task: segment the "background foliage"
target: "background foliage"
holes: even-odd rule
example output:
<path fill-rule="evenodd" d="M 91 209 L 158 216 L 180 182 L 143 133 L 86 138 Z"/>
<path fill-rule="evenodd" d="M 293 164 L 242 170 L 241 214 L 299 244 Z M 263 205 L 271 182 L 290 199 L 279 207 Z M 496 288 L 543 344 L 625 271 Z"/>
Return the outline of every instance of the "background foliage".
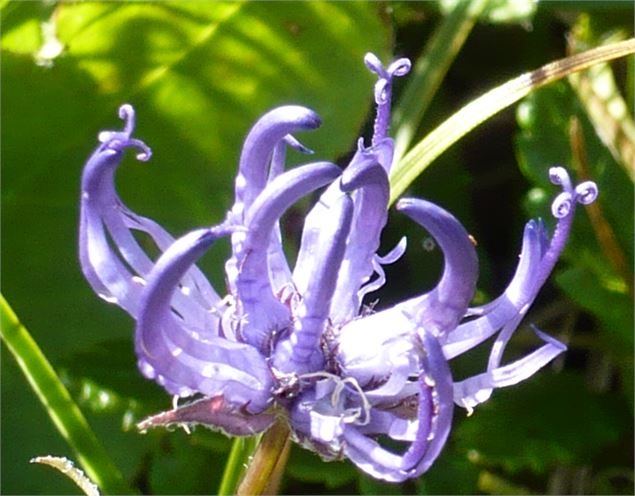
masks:
<path fill-rule="evenodd" d="M 322 158 L 344 162 L 371 117 L 373 79 L 362 64 L 363 53 L 373 51 L 386 61 L 394 54 L 417 58 L 434 29 L 457 1 L 416 3 L 233 2 L 111 3 L 2 2 L 2 292 L 66 383 L 124 476 L 140 493 L 197 494 L 216 492 L 230 441 L 199 428 L 192 436 L 181 431 L 138 434 L 133 424 L 143 416 L 169 407 L 170 397 L 137 374 L 131 343 L 132 322 L 120 311 L 96 298 L 80 274 L 76 252 L 79 177 L 83 163 L 94 147 L 98 130 L 120 126 L 115 111 L 122 102 L 132 103 L 138 111 L 138 135 L 154 149 L 149 165 L 126 160 L 117 177 L 121 194 L 131 208 L 157 220 L 175 234 L 220 221 L 231 202 L 233 178 L 242 139 L 258 115 L 277 104 L 298 103 L 314 108 L 323 118 L 323 128 L 300 138 Z M 502 290 L 516 263 L 524 221 L 530 216 L 550 217 L 547 209 L 556 189 L 546 183 L 546 168 L 558 162 L 599 182 L 601 194 L 595 214 L 581 208 L 567 253 L 550 285 L 543 290 L 527 321 L 570 342 L 568 354 L 524 385 L 498 392 L 469 419 L 457 410 L 454 432 L 440 459 L 422 479 L 397 486 L 380 484 L 362 475 L 348 463 L 323 463 L 307 451 L 294 447 L 282 489 L 286 493 L 618 493 L 633 494 L 633 183 L 623 163 L 629 138 L 628 121 L 604 114 L 603 120 L 588 111 L 600 90 L 585 93 L 574 79 L 546 87 L 484 124 L 439 158 L 410 188 L 409 194 L 432 199 L 457 215 L 477 240 L 481 267 L 479 298 L 488 299 Z M 497 84 L 566 54 L 567 38 L 594 47 L 609 37 L 632 37 L 632 2 L 543 2 L 490 0 L 442 83 L 416 133 L 416 140 L 462 105 Z M 72 484 L 52 471 L 28 464 L 30 457 L 48 454 L 73 456 L 2 345 L 2 494 L 59 494 L 77 492 Z M 406 258 L 388 270 L 388 286 L 380 295 L 380 306 L 431 286 L 440 271 L 440 254 L 422 249 L 426 235 L 395 214 L 383 239 L 387 248 L 406 231 L 411 247 Z M 633 61 L 613 63 L 614 79 L 602 87 L 626 95 L 626 108 L 633 109 Z M 204 267 L 218 288 L 223 287 L 221 265 L 225 252 L 220 248 L 204 260 Z M 486 356 L 478 351 L 453 365 L 457 378 L 483 366 Z M 602 126 L 616 125 L 626 137 L 614 151 L 597 136 Z M 298 233 L 300 209 L 289 214 L 285 227 L 292 240 Z M 510 354 L 534 345 L 529 332 L 520 332 Z M 598 234 L 610 230 L 613 244 Z"/>

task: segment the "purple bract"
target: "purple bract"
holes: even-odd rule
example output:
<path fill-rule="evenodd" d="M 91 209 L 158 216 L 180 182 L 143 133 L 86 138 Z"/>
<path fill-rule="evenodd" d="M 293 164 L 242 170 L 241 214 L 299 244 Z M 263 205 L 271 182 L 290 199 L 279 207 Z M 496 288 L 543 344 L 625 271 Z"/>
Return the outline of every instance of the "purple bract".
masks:
<path fill-rule="evenodd" d="M 100 297 L 125 309 L 136 321 L 135 348 L 141 373 L 179 398 L 191 398 L 187 403 L 143 421 L 141 428 L 170 424 L 201 424 L 234 435 L 249 435 L 265 430 L 279 414 L 287 417 L 294 439 L 328 459 L 347 458 L 372 476 L 392 482 L 417 477 L 427 470 L 443 448 L 451 426 L 454 404 L 470 409 L 489 398 L 493 389 L 525 380 L 566 349 L 562 343 L 536 330 L 545 344 L 522 359 L 502 365 L 503 351 L 555 264 L 568 236 L 576 203 L 591 203 L 598 193 L 594 182 L 573 186 L 564 168 L 551 168 L 551 181 L 563 187 L 552 206 L 558 223 L 551 239 L 541 220 L 527 222 L 518 267 L 504 294 L 483 307 L 471 308 L 478 272 L 477 256 L 469 235 L 456 218 L 438 206 L 420 199 L 401 199 L 395 207 L 432 234 L 444 255 L 444 270 L 436 288 L 376 313 L 363 305 L 364 296 L 385 284 L 382 265 L 396 261 L 405 251 L 405 239 L 384 257 L 377 254 L 389 202 L 388 176 L 393 160 L 393 141 L 387 136 L 393 78 L 408 73 L 411 62 L 401 58 L 386 68 L 370 53 L 364 62 L 378 77 L 375 92 L 377 115 L 370 147 L 360 138 L 355 156 L 343 171 L 331 162 L 314 162 L 285 171 L 286 147 L 309 153 L 290 133 L 318 128 L 321 119 L 311 110 L 298 106 L 283 106 L 270 111 L 257 121 L 244 142 L 236 182 L 234 205 L 221 225 L 195 230 L 176 240 L 153 221 L 133 213 L 122 203 L 114 187 L 114 174 L 127 148 L 139 149 L 138 160 L 149 160 L 151 151 L 142 141 L 132 138 L 136 116 L 130 104 L 119 108 L 125 129 L 100 133 L 98 147 L 85 165 L 82 181 L 80 232 L 80 259 L 84 275 Z M 306 217 L 296 266 L 291 270 L 283 253 L 279 219 L 294 202 L 326 185 L 326 190 Z M 220 297 L 194 263 L 221 237 L 231 237 L 232 254 L 225 267 L 230 294 Z M 453 379 L 448 361 L 496 335 L 485 372 L 457 382 Z M 163 255 L 152 261 L 132 232 L 148 234 Z M 387 437 L 405 444 L 403 452 L 394 452 L 379 442 Z"/>

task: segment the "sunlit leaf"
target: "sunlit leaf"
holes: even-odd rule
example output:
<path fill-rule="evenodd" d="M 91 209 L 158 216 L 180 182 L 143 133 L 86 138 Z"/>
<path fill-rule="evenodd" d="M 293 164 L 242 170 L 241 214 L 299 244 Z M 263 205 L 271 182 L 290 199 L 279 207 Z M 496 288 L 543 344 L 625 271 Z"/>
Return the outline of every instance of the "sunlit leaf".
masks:
<path fill-rule="evenodd" d="M 487 6 L 481 16 L 482 19 L 491 23 L 519 23 L 528 22 L 532 18 L 536 11 L 538 4 L 538 0 L 488 0 Z M 462 0 L 440 0 L 441 9 L 446 12 L 452 9 L 457 4 Z"/>

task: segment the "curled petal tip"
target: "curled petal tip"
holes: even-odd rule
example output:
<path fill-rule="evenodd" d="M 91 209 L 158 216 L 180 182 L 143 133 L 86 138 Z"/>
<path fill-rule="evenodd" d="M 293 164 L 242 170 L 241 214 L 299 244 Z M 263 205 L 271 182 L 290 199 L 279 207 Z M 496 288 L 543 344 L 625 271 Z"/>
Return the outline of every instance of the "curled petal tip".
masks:
<path fill-rule="evenodd" d="M 556 166 L 549 169 L 549 178 L 552 183 L 557 185 L 564 184 L 569 178 L 568 171 L 567 173 L 566 169 L 560 166 Z"/>
<path fill-rule="evenodd" d="M 549 169 L 549 178 L 553 184 L 561 185 L 564 191 L 555 198 L 552 204 L 552 213 L 556 218 L 560 219 L 572 214 L 576 202 L 586 205 L 590 204 L 597 198 L 598 192 L 598 188 L 595 182 L 591 181 L 585 181 L 579 184 L 574 188 L 568 173 L 563 167 L 553 167 Z"/>
<path fill-rule="evenodd" d="M 586 181 L 576 186 L 575 190 L 576 194 L 576 200 L 583 205 L 587 205 L 595 201 L 599 193 L 597 185 L 592 181 Z"/>
<path fill-rule="evenodd" d="M 572 196 L 569 192 L 562 192 L 553 200 L 551 207 L 552 214 L 556 219 L 561 219 L 567 216 L 571 213 L 573 206 L 574 202 Z"/>
<path fill-rule="evenodd" d="M 571 180 L 569 174 L 565 168 L 560 166 L 556 166 L 549 169 L 549 179 L 552 184 L 560 185 L 565 192 L 572 192 L 573 188 L 572 187 Z"/>
<path fill-rule="evenodd" d="M 411 69 L 411 61 L 407 58 L 401 58 L 390 64 L 387 71 L 389 75 L 400 77 L 405 75 L 409 73 Z"/>
<path fill-rule="evenodd" d="M 125 123 L 124 130 L 124 134 L 131 135 L 134 130 L 135 124 L 135 112 L 133 107 L 129 104 L 124 104 L 119 107 L 118 115 Z"/>
<path fill-rule="evenodd" d="M 152 154 L 151 149 L 143 141 L 135 139 L 129 139 L 125 145 L 126 146 L 132 146 L 137 148 L 141 151 L 136 156 L 137 160 L 142 161 L 147 161 L 151 158 Z"/>
<path fill-rule="evenodd" d="M 368 52 L 364 58 L 364 62 L 367 67 L 373 72 L 381 76 L 385 76 L 385 70 L 379 58 L 375 54 Z"/>

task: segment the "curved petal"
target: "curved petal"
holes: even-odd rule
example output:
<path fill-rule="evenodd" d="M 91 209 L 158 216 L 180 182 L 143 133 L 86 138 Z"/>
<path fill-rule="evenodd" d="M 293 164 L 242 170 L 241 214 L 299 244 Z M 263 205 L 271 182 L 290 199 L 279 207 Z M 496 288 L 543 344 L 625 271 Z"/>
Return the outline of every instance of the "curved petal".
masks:
<path fill-rule="evenodd" d="M 544 233 L 544 225 L 530 220 L 525 226 L 520 257 L 518 265 L 512 280 L 504 293 L 490 304 L 475 311 L 483 315 L 460 325 L 448 335 L 447 341 L 442 345 L 446 358 L 451 359 L 483 342 L 498 331 L 507 322 L 519 314 L 525 314 L 537 291 L 536 287 L 538 273 L 537 268 L 544 253 L 545 248 Z"/>
<path fill-rule="evenodd" d="M 162 252 L 173 242 L 173 238 L 154 221 L 134 214 L 120 200 L 115 190 L 114 174 L 123 157 L 126 148 L 134 147 L 142 150 L 136 157 L 144 161 L 150 158 L 151 152 L 143 142 L 129 137 L 134 129 L 134 110 L 129 104 L 120 107 L 120 116 L 125 122 L 124 131 L 108 131 L 100 133 L 101 144 L 88 160 L 82 175 L 79 238 L 80 262 L 84 275 L 98 295 L 110 302 L 116 303 L 135 318 L 139 309 L 139 300 L 145 279 L 154 264 L 132 234 L 132 230 L 147 233 Z M 181 303 L 188 315 L 201 319 L 211 319 L 209 311 L 219 299 L 199 269 L 193 268 L 186 275 L 190 298 L 183 298 Z"/>
<path fill-rule="evenodd" d="M 268 259 L 267 260 L 269 242 L 276 223 L 285 210 L 303 196 L 332 181 L 340 175 L 340 169 L 335 165 L 328 162 L 318 162 L 293 169 L 279 176 L 268 185 L 252 206 L 246 216 L 246 231 L 243 244 L 243 256 L 237 259 L 239 270 L 236 280 L 236 294 L 239 305 L 240 335 L 242 339 L 268 354 L 271 335 L 288 327 L 291 321 L 290 309 L 276 298 L 269 276 Z"/>
<path fill-rule="evenodd" d="M 419 326 L 427 332 L 431 332 L 445 340 L 448 334 L 454 329 L 465 314 L 469 303 L 474 293 L 478 274 L 478 265 L 476 253 L 467 233 L 457 219 L 443 209 L 425 200 L 411 199 L 401 199 L 397 205 L 397 209 L 403 212 L 429 231 L 443 251 L 444 257 L 444 270 L 438 285 L 430 292 L 422 296 L 411 299 L 398 305 L 412 315 Z"/>
<path fill-rule="evenodd" d="M 530 377 L 566 350 L 566 346 L 559 341 L 535 329 L 536 334 L 547 343 L 528 355 L 505 366 L 499 366 L 500 357 L 491 363 L 488 371 L 455 383 L 454 388 L 454 401 L 460 406 L 470 409 L 488 399 L 493 389 L 514 385 Z M 510 324 L 510 333 L 514 331 L 519 322 L 513 320 Z"/>
<path fill-rule="evenodd" d="M 307 150 L 293 138 L 289 136 L 293 131 L 317 129 L 321 123 L 319 116 L 311 110 L 301 106 L 289 105 L 276 108 L 263 115 L 250 130 L 244 142 L 239 163 L 239 168 L 235 183 L 235 201 L 229 216 L 232 223 L 239 225 L 244 223 L 246 213 L 266 186 L 268 177 L 272 178 L 281 173 L 280 144 L 284 142 L 303 151 Z M 243 245 L 244 238 L 242 233 L 238 232 L 232 235 L 232 255 L 226 263 L 226 270 L 229 287 L 233 292 L 235 279 L 238 271 L 237 260 L 243 253 Z"/>
<path fill-rule="evenodd" d="M 247 211 L 266 185 L 270 161 L 275 147 L 285 136 L 299 130 L 310 130 L 318 128 L 321 123 L 319 116 L 311 110 L 305 107 L 292 105 L 275 108 L 262 116 L 251 129 L 245 140 L 240 158 L 238 174 L 236 180 L 236 202 L 233 209 L 235 214 Z"/>
<path fill-rule="evenodd" d="M 303 245 L 307 241 L 304 237 L 302 250 L 306 253 L 312 254 L 312 259 L 304 263 L 305 269 L 310 275 L 307 285 L 302 290 L 298 289 L 301 298 L 295 310 L 296 321 L 290 336 L 280 342 L 276 348 L 273 362 L 276 369 L 285 372 L 303 373 L 318 370 L 323 366 L 323 358 L 320 346 L 320 339 L 325 329 L 330 312 L 332 299 L 345 250 L 347 237 L 350 231 L 353 212 L 353 200 L 345 193 L 333 203 L 328 216 L 324 218 L 320 231 L 311 241 L 311 245 Z"/>
<path fill-rule="evenodd" d="M 335 324 L 346 322 L 358 315 L 361 304 L 358 291 L 371 277 L 375 269 L 373 261 L 380 242 L 380 235 L 386 223 L 389 194 L 388 176 L 380 161 L 383 155 L 392 155 L 392 141 L 387 139 L 369 149 L 360 148 L 342 175 L 341 190 L 349 192 L 354 191 L 353 196 L 355 208 L 352 226 L 333 301 L 332 319 Z"/>
<path fill-rule="evenodd" d="M 515 384 L 530 376 L 566 349 L 562 343 L 540 332 L 536 331 L 547 344 L 524 358 L 505 366 L 500 366 L 505 348 L 526 312 L 549 275 L 565 245 L 571 226 L 576 203 L 588 204 L 597 197 L 597 186 L 591 182 L 585 182 L 574 188 L 566 171 L 559 167 L 550 168 L 550 179 L 555 184 L 560 184 L 563 190 L 552 203 L 552 213 L 558 220 L 552 239 L 547 243 L 543 225 L 529 222 L 526 227 L 520 263 L 512 282 L 503 295 L 491 304 L 479 310 L 484 315 L 459 327 L 444 348 L 447 357 L 451 357 L 479 343 L 502 328 L 501 332 L 492 346 L 486 372 L 457 383 L 455 387 L 455 401 L 468 409 L 488 399 L 494 388 Z"/>
<path fill-rule="evenodd" d="M 267 363 L 254 347 L 216 337 L 205 339 L 187 324 L 174 306 L 172 299 L 184 274 L 219 237 L 229 235 L 233 228 L 221 227 L 194 231 L 175 241 L 160 258 L 149 276 L 147 285 L 143 293 L 135 337 L 135 348 L 139 361 L 139 368 L 145 376 L 156 381 L 172 394 L 186 396 L 198 392 L 210 397 L 222 395 L 229 403 L 243 405 L 249 412 L 258 413 L 266 409 L 271 399 L 272 378 Z"/>
<path fill-rule="evenodd" d="M 547 239 L 546 231 L 542 222 L 531 221 L 525 226 L 520 262 L 511 283 L 503 294 L 491 303 L 473 312 L 482 316 L 460 325 L 449 337 L 444 346 L 446 357 L 451 358 L 479 344 L 502 328 L 506 329 L 503 335 L 497 339 L 490 362 L 490 368 L 500 357 L 505 346 L 511 335 L 533 301 L 555 265 L 566 243 L 573 219 L 576 203 L 588 204 L 597 197 L 597 186 L 591 182 L 585 182 L 574 188 L 565 169 L 558 167 L 550 168 L 550 177 L 553 183 L 562 185 L 564 191 L 558 195 L 552 204 L 552 211 L 558 222 L 551 240 Z"/>
<path fill-rule="evenodd" d="M 277 221 L 269 242 L 268 255 L 269 274 L 274 291 L 277 293 L 281 291 L 286 287 L 292 284 L 292 275 L 282 247 L 282 240 L 279 223 Z M 274 147 L 269 174 L 268 182 L 270 182 L 284 172 L 285 168 L 286 151 L 287 145 L 302 153 L 309 154 L 313 154 L 313 151 L 307 148 L 298 141 L 292 135 L 288 135 Z"/>
<path fill-rule="evenodd" d="M 435 337 L 424 332 L 423 342 L 419 345 L 425 350 L 422 355 L 422 368 L 418 380 L 420 385 L 416 432 L 413 440 L 405 453 L 398 455 L 382 447 L 377 441 L 362 433 L 360 428 L 354 425 L 344 426 L 343 433 L 345 455 L 359 467 L 374 477 L 393 482 L 400 482 L 408 478 L 417 477 L 426 471 L 438 456 L 446 441 L 450 431 L 453 413 L 452 392 L 452 377 L 447 362 Z M 399 433 L 398 439 L 403 437 L 403 433 Z"/>

